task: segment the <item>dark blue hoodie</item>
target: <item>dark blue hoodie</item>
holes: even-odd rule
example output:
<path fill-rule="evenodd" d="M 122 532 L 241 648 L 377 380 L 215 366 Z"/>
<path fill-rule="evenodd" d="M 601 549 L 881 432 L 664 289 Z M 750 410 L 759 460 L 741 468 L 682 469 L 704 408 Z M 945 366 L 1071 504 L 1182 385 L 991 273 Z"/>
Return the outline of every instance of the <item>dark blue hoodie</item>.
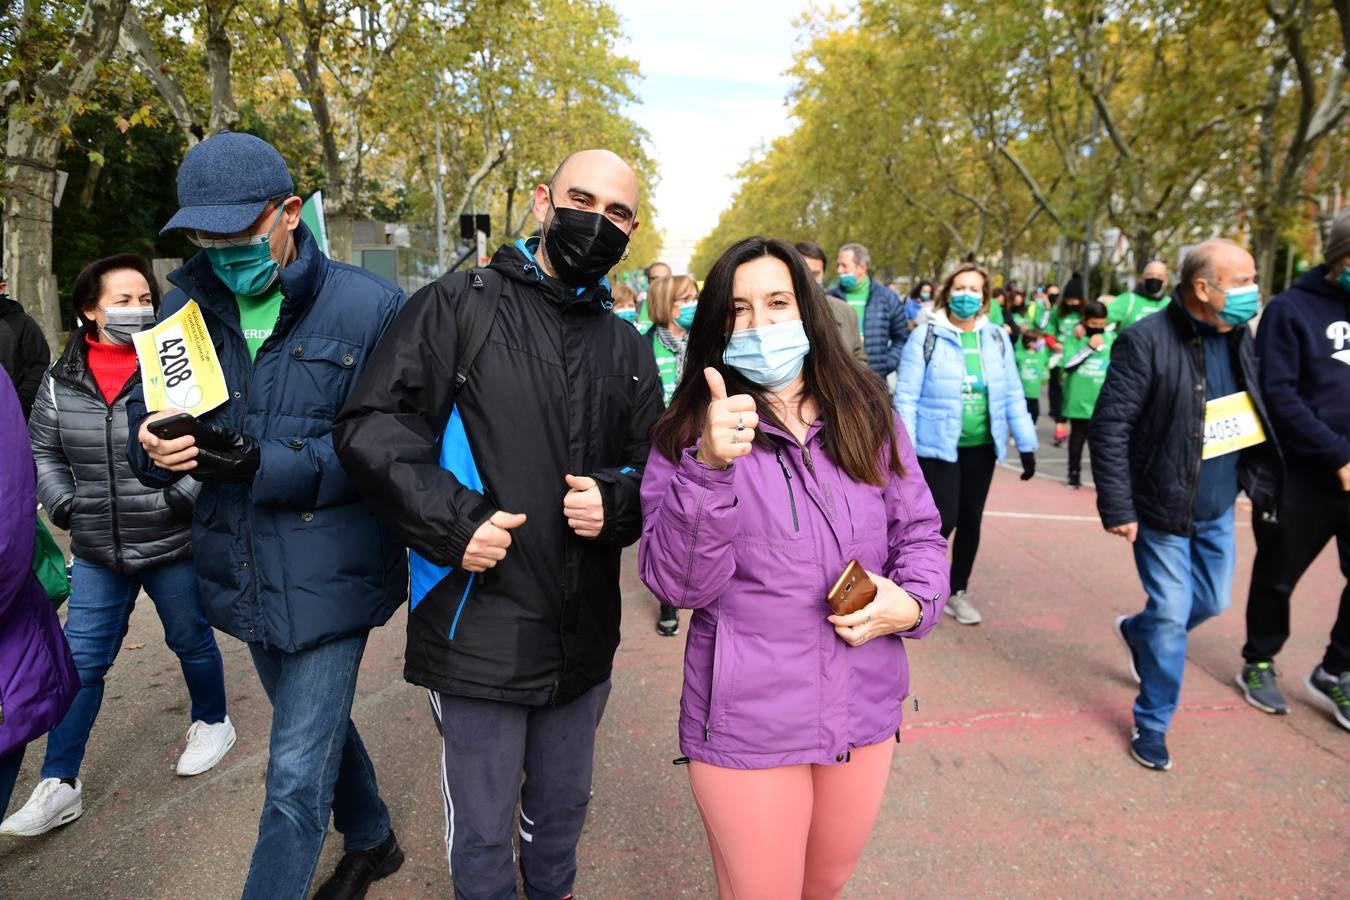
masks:
<path fill-rule="evenodd" d="M 1327 279 L 1327 265 L 1313 268 L 1268 304 L 1260 322 L 1255 345 L 1260 361 L 1261 386 L 1275 433 L 1288 463 L 1298 462 L 1334 470 L 1350 462 L 1350 291 Z"/>

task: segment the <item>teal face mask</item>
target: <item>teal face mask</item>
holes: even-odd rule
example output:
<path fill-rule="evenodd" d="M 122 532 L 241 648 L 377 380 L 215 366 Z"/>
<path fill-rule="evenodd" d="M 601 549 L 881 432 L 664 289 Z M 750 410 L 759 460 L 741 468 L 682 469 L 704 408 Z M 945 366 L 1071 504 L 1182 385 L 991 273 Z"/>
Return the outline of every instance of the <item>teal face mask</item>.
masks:
<path fill-rule="evenodd" d="M 283 210 L 278 208 L 277 216 L 271 228 L 261 241 L 238 246 L 220 246 L 203 248 L 213 271 L 231 292 L 239 296 L 256 297 L 267 293 L 278 280 L 280 266 L 271 256 L 270 239 L 280 223 Z"/>
<path fill-rule="evenodd" d="M 1350 291 L 1350 266 L 1344 266 L 1341 270 L 1337 278 L 1337 283 L 1345 290 Z"/>
<path fill-rule="evenodd" d="M 637 310 L 629 308 L 614 310 L 614 314 L 621 319 L 632 324 L 636 324 L 637 318 Z"/>
<path fill-rule="evenodd" d="M 1244 324 L 1254 317 L 1259 308 L 1260 294 L 1259 287 L 1253 284 L 1225 290 L 1225 307 L 1217 313 L 1219 318 L 1228 324 L 1235 327 Z"/>
<path fill-rule="evenodd" d="M 953 316 L 959 319 L 966 320 L 976 316 L 983 305 L 983 296 L 977 293 L 961 291 L 963 292 L 953 292 L 949 299 L 948 307 Z"/>
<path fill-rule="evenodd" d="M 675 319 L 675 323 L 682 329 L 686 330 L 690 329 L 694 321 L 697 310 L 697 303 L 692 303 L 680 307 Z"/>
<path fill-rule="evenodd" d="M 847 273 L 839 276 L 839 285 L 845 291 L 852 291 L 858 286 L 859 280 L 857 276 L 851 273 Z"/>

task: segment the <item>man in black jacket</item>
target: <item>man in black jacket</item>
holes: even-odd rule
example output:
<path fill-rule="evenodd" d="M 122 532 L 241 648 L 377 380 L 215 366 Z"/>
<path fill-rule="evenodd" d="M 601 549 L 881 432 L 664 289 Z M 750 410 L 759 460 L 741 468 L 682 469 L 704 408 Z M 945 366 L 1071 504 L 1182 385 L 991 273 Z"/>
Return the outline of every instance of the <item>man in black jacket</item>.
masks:
<path fill-rule="evenodd" d="M 1090 433 L 1092 469 L 1097 488 L 1099 513 L 1106 530 L 1129 539 L 1147 598 L 1145 609 L 1133 617 L 1117 617 L 1114 628 L 1129 651 L 1129 665 L 1141 688 L 1135 704 L 1131 753 L 1141 765 L 1159 770 L 1171 768 L 1164 737 L 1178 704 L 1189 630 L 1228 607 L 1235 563 L 1234 506 L 1239 487 L 1247 492 L 1257 510 L 1270 509 L 1278 483 L 1279 460 L 1259 386 L 1251 331 L 1246 325 L 1260 306 L 1252 256 L 1231 241 L 1209 240 L 1194 247 L 1184 261 L 1173 303 L 1121 333 L 1113 347 L 1111 365 L 1097 404 Z"/>
<path fill-rule="evenodd" d="M 1290 633 L 1290 597 L 1298 581 L 1332 537 L 1336 538 L 1342 571 L 1350 575 L 1350 215 L 1347 211 L 1332 224 L 1324 263 L 1308 272 L 1266 307 L 1255 342 L 1261 361 L 1261 388 L 1269 405 L 1272 422 L 1287 463 L 1278 519 L 1253 518 L 1257 547 L 1247 607 L 1247 640 L 1242 652 L 1246 662 L 1237 680 L 1248 702 L 1267 713 L 1284 714 L 1289 708 L 1277 685 L 1273 661 Z M 1347 582 L 1323 661 L 1304 681 L 1311 698 L 1345 728 L 1350 730 L 1350 586 Z"/>
<path fill-rule="evenodd" d="M 605 708 L 620 622 L 620 550 L 641 536 L 639 489 L 649 447 L 648 433 L 663 405 L 654 358 L 639 333 L 609 311 L 610 299 L 604 276 L 621 258 L 637 223 L 637 180 L 625 162 L 606 150 L 573 153 L 534 195 L 534 213 L 543 235 L 500 248 L 487 269 L 448 275 L 417 293 L 381 342 L 334 428 L 336 447 L 344 465 L 385 524 L 411 547 L 413 589 L 404 676 L 427 689 L 444 748 L 441 764 L 447 819 L 447 848 L 457 897 L 515 896 L 512 820 L 520 801 L 520 865 L 530 897 L 562 898 L 572 893 L 577 849 L 590 793 L 595 732 Z"/>
<path fill-rule="evenodd" d="M 43 377 L 50 362 L 50 349 L 38 323 L 24 311 L 23 307 L 9 296 L 4 275 L 0 272 L 0 364 L 9 375 L 19 396 L 24 418 L 28 418 Z"/>

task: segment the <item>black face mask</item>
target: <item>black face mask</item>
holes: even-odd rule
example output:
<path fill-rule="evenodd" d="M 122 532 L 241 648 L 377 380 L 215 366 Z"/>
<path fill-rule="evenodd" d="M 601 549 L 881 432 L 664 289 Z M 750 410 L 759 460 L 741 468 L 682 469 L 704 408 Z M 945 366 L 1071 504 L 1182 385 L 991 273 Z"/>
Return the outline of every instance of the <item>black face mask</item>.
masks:
<path fill-rule="evenodd" d="M 1164 289 L 1164 283 L 1162 279 L 1156 278 L 1147 278 L 1142 280 L 1142 292 L 1144 295 L 1155 299 L 1161 297 Z"/>
<path fill-rule="evenodd" d="M 574 287 L 587 287 L 597 283 L 622 259 L 630 237 L 604 215 L 570 208 L 553 206 L 554 215 L 545 229 L 544 243 L 549 261 L 562 281 Z"/>
<path fill-rule="evenodd" d="M 1085 331 L 1088 337 L 1102 334 L 1105 332 L 1105 328 L 1095 327 L 1086 327 Z"/>

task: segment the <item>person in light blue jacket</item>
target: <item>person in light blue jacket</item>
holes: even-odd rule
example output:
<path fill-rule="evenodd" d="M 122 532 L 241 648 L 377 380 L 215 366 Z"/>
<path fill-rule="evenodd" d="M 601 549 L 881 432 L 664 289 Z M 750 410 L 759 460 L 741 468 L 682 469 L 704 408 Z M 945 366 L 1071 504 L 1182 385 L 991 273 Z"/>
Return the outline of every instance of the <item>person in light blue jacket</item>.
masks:
<path fill-rule="evenodd" d="M 1035 474 L 1036 431 L 1026 407 L 1014 352 L 1004 328 L 989 322 L 990 286 L 987 272 L 967 262 L 949 274 L 940 289 L 928 322 L 917 329 L 904 347 L 893 402 L 914 442 L 920 466 L 940 514 L 943 538 L 957 532 L 952 546 L 951 595 L 945 610 L 961 624 L 974 625 L 983 619 L 965 595 L 980 539 L 981 522 L 996 463 L 1003 461 L 1010 432 L 1019 451 L 1025 481 Z"/>

